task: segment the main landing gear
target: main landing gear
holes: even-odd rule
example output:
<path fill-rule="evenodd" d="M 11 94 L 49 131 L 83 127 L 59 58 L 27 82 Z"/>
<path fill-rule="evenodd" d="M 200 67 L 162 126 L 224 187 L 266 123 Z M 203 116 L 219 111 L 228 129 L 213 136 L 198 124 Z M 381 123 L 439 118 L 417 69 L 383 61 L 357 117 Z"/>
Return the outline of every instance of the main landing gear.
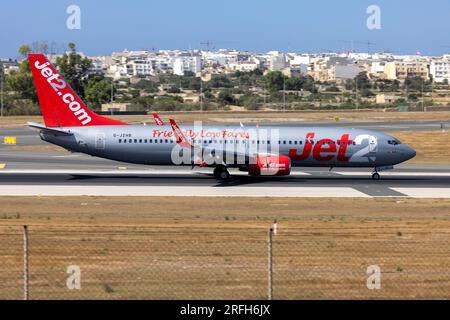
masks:
<path fill-rule="evenodd" d="M 213 172 L 213 173 L 216 178 L 216 179 L 220 180 L 225 181 L 230 179 L 230 174 L 224 165 L 220 165 L 216 167 L 215 168 Z"/>

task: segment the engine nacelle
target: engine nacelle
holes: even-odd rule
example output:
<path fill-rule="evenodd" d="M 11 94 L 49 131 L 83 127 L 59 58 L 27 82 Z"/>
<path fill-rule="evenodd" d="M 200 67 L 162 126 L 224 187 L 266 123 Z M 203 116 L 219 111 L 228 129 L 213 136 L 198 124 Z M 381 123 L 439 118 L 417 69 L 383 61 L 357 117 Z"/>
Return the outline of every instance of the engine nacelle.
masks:
<path fill-rule="evenodd" d="M 291 168 L 291 161 L 289 157 L 285 156 L 274 156 L 268 155 L 270 156 L 262 156 L 256 158 L 256 164 L 250 164 L 248 167 L 248 171 L 249 175 L 254 176 L 285 176 L 290 174 Z"/>

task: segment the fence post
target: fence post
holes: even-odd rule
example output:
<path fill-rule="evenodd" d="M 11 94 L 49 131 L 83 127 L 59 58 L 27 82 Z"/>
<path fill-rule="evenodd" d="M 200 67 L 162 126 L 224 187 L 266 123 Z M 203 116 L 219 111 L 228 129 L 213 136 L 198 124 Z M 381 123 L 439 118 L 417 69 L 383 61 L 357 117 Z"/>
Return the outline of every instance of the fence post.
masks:
<path fill-rule="evenodd" d="M 24 300 L 28 300 L 29 298 L 29 260 L 28 239 L 28 226 L 24 225 L 23 234 L 23 251 L 24 256 L 23 257 L 24 263 L 23 267 L 24 287 Z"/>
<path fill-rule="evenodd" d="M 272 284 L 273 286 L 273 272 L 272 257 L 273 259 L 272 252 L 272 248 L 273 230 L 274 229 L 270 228 L 268 234 L 268 300 L 272 300 L 273 289 Z"/>

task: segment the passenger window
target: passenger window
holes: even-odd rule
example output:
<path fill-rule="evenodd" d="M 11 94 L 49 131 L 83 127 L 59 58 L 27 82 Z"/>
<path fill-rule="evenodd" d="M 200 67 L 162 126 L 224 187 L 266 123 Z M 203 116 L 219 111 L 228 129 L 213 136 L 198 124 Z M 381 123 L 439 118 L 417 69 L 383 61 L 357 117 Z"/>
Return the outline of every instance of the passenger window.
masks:
<path fill-rule="evenodd" d="M 165 139 L 165 143 L 168 143 L 168 141 L 169 140 Z"/>
<path fill-rule="evenodd" d="M 142 139 L 139 139 L 139 143 L 142 143 Z"/>
<path fill-rule="evenodd" d="M 119 139 L 118 142 L 121 143 L 122 141 L 122 139 Z"/>
<path fill-rule="evenodd" d="M 133 142 L 132 139 L 129 139 L 129 143 L 132 143 Z"/>

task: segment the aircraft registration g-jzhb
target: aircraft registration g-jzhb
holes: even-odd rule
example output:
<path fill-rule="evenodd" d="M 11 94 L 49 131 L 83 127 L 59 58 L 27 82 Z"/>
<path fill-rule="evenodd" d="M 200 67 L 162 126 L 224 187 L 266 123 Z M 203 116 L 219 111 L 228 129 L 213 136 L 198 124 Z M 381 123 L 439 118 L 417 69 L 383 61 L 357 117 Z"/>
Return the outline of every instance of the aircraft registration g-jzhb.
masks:
<path fill-rule="evenodd" d="M 87 107 L 42 54 L 29 54 L 29 60 L 45 124 L 27 123 L 31 127 L 39 129 L 41 139 L 71 151 L 83 153 L 98 157 L 130 163 L 153 165 L 184 165 L 213 167 L 215 178 L 222 180 L 230 179 L 228 168 L 235 167 L 254 176 L 271 175 L 283 176 L 289 175 L 292 167 L 366 167 L 373 168 L 372 179 L 380 179 L 379 171 L 388 169 L 415 156 L 415 151 L 390 135 L 372 130 L 329 127 L 296 127 L 276 126 L 254 127 L 232 126 L 179 126 L 172 118 L 167 126 L 154 114 L 156 126 L 142 125 L 132 125 L 96 114 Z"/>

